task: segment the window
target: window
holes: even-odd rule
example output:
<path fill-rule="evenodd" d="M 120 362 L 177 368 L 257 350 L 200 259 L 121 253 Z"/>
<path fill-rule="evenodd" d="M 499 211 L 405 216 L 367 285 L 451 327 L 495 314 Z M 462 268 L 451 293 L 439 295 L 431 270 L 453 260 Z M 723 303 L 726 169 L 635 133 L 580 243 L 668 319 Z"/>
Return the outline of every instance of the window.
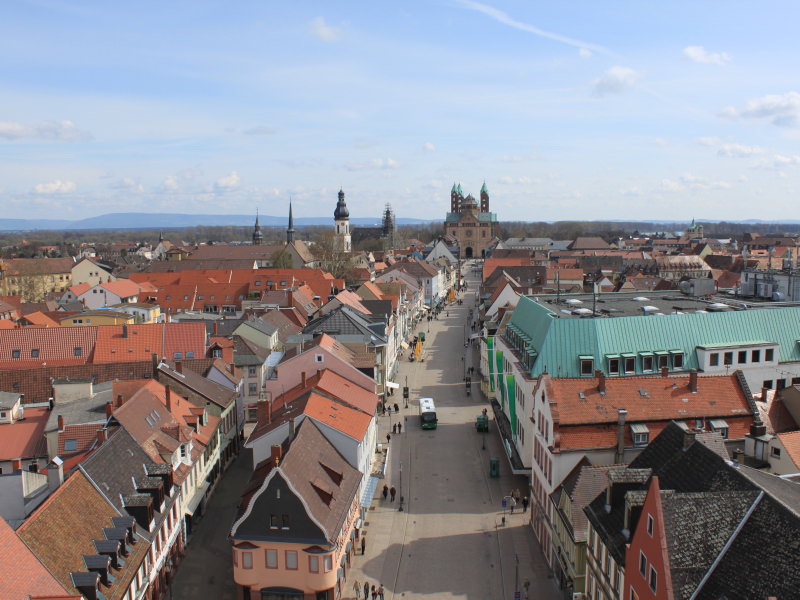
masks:
<path fill-rule="evenodd" d="M 180 352 L 174 352 L 173 357 L 176 360 L 180 360 L 182 357 L 182 353 Z"/>
<path fill-rule="evenodd" d="M 733 352 L 725 352 L 724 355 L 724 365 L 732 365 L 733 363 Z"/>
<path fill-rule="evenodd" d="M 653 372 L 653 355 L 646 355 L 642 357 L 642 368 L 643 372 Z"/>
<path fill-rule="evenodd" d="M 274 549 L 267 549 L 265 552 L 265 564 L 267 568 L 274 569 L 278 569 L 278 551 Z"/>
<path fill-rule="evenodd" d="M 719 353 L 711 353 L 709 359 L 709 366 L 710 366 L 714 367 L 719 366 Z"/>
<path fill-rule="evenodd" d="M 629 600 L 638 600 L 638 596 L 635 591 L 633 587 L 630 587 L 630 591 Z"/>
<path fill-rule="evenodd" d="M 324 360 L 324 356 L 321 354 L 315 354 L 315 362 L 320 363 L 322 363 Z"/>
<path fill-rule="evenodd" d="M 186 353 L 186 357 L 187 359 L 194 358 L 194 352 L 190 351 L 189 351 L 187 352 Z"/>
<path fill-rule="evenodd" d="M 774 349 L 766 349 L 765 352 L 765 361 L 768 362 L 772 362 L 774 359 Z"/>
<path fill-rule="evenodd" d="M 652 515 L 648 513 L 647 520 L 647 531 L 648 535 L 652 537 L 653 536 L 654 524 L 654 520 Z"/>
<path fill-rule="evenodd" d="M 744 350 L 738 352 L 738 363 L 741 364 L 746 364 L 747 362 L 747 352 L 748 351 Z"/>
<path fill-rule="evenodd" d="M 773 381 L 771 380 L 764 380 L 762 383 L 762 388 L 771 389 L 772 389 L 773 385 Z"/>
<path fill-rule="evenodd" d="M 12 359 L 19 359 L 20 357 L 21 351 L 18 349 L 13 349 L 12 352 Z"/>
<path fill-rule="evenodd" d="M 242 567 L 245 569 L 252 569 L 253 565 L 252 552 L 242 552 Z"/>
<path fill-rule="evenodd" d="M 279 518 L 277 514 L 272 514 L 270 518 L 270 528 L 273 529 L 277 529 L 279 526 Z"/>
<path fill-rule="evenodd" d="M 332 555 L 326 555 L 323 560 L 324 568 L 324 572 L 328 572 L 332 570 Z"/>
<path fill-rule="evenodd" d="M 672 363 L 673 369 L 682 369 L 684 365 L 684 356 L 682 352 L 676 352 L 672 354 Z"/>
<path fill-rule="evenodd" d="M 594 372 L 594 362 L 593 358 L 585 358 L 580 360 L 581 376 L 592 376 Z"/>
<path fill-rule="evenodd" d="M 248 369 L 248 376 L 253 377 L 257 375 L 256 368 L 255 366 L 249 366 Z"/>
<path fill-rule="evenodd" d="M 647 562 L 647 561 L 646 557 L 642 551 L 640 551 L 639 562 L 639 571 L 642 576 L 646 576 Z"/>
<path fill-rule="evenodd" d="M 649 586 L 654 593 L 656 592 L 657 588 L 657 573 L 651 564 L 649 574 Z"/>
<path fill-rule="evenodd" d="M 31 350 L 31 358 L 38 358 L 39 356 L 39 349 L 37 348 L 35 348 Z"/>
<path fill-rule="evenodd" d="M 80 347 L 75 347 L 74 350 L 74 356 L 78 357 L 82 356 L 82 348 Z"/>
<path fill-rule="evenodd" d="M 319 557 L 317 556 L 309 556 L 309 571 L 313 573 L 318 573 L 319 571 Z"/>
<path fill-rule="evenodd" d="M 72 452 L 76 450 L 77 448 L 77 440 L 75 439 L 67 439 L 64 443 L 64 451 L 67 452 Z"/>
<path fill-rule="evenodd" d="M 282 528 L 285 529 L 289 529 L 289 525 L 290 521 L 289 516 L 288 514 L 283 514 L 282 517 Z"/>
<path fill-rule="evenodd" d="M 255 383 L 249 383 L 248 386 L 248 394 L 249 396 L 253 396 L 257 394 L 257 384 Z"/>
<path fill-rule="evenodd" d="M 771 450 L 771 456 L 775 457 L 776 458 L 780 458 L 781 456 L 781 452 L 780 448 L 776 447 L 772 447 Z"/>
<path fill-rule="evenodd" d="M 620 358 L 609 358 L 609 375 L 620 375 Z"/>
<path fill-rule="evenodd" d="M 658 368 L 660 369 L 667 368 L 668 366 L 668 360 L 669 356 L 666 354 L 659 354 L 658 357 Z"/>
<path fill-rule="evenodd" d="M 624 369 L 626 374 L 635 372 L 635 358 L 631 357 L 626 357 L 624 360 Z"/>
<path fill-rule="evenodd" d="M 285 552 L 286 570 L 297 570 L 298 566 L 297 559 L 298 561 L 297 555 L 297 551 L 291 550 L 286 550 Z"/>
<path fill-rule="evenodd" d="M 751 355 L 751 362 L 760 362 L 761 358 L 761 351 L 759 350 L 752 350 Z"/>
<path fill-rule="evenodd" d="M 631 429 L 633 440 L 635 446 L 646 446 L 649 442 L 649 430 L 646 425 L 642 424 L 632 424 Z"/>

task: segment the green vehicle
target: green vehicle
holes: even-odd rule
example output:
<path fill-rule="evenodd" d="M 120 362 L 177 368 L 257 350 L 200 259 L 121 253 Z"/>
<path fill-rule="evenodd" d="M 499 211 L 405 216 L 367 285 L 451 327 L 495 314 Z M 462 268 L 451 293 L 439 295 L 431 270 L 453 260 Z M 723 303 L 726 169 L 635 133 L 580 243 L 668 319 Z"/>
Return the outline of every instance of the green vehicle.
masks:
<path fill-rule="evenodd" d="M 475 424 L 477 432 L 489 432 L 488 416 L 481 414 L 476 417 L 476 422 Z"/>
<path fill-rule="evenodd" d="M 419 401 L 420 424 L 422 429 L 437 429 L 437 420 L 436 409 L 432 398 L 421 398 Z"/>

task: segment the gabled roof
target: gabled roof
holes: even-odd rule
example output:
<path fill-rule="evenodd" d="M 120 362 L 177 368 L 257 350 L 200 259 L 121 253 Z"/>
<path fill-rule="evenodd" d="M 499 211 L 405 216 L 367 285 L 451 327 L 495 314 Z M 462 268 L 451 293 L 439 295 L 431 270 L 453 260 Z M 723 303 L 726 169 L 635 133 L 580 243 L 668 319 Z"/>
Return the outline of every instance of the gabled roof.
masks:
<path fill-rule="evenodd" d="M 160 382 L 168 385 L 172 380 L 180 386 L 184 386 L 204 399 L 203 406 L 207 400 L 224 410 L 234 402 L 237 395 L 235 391 L 217 383 L 187 368 L 183 368 L 181 372 L 177 372 L 175 362 L 162 363 L 158 365 Z M 228 369 L 224 369 L 225 375 L 229 374 Z"/>
<path fill-rule="evenodd" d="M 120 512 L 104 498 L 81 471 L 76 471 L 18 528 L 17 533 L 20 537 L 65 589 L 77 594 L 70 576 L 71 572 L 88 572 L 83 557 L 98 554 L 93 541 L 106 539 L 104 529 L 113 527 L 112 518 L 122 516 Z M 131 580 L 135 575 L 150 547 L 149 542 L 139 537 L 122 570 L 114 573 L 115 580 L 110 587 L 100 586 L 107 600 L 117 600 L 125 597 Z"/>
<path fill-rule="evenodd" d="M 89 361 L 95 347 L 98 327 L 86 327 L 20 328 L 22 329 L 0 330 L 0 363 L 3 369 L 30 369 L 40 367 L 45 363 L 49 366 L 76 365 L 85 364 Z M 19 358 L 13 358 L 15 350 L 19 350 Z M 76 355 L 76 347 L 81 349 Z"/>
<path fill-rule="evenodd" d="M 309 396 L 304 411 L 305 415 L 336 430 L 358 442 L 364 439 L 372 417 L 364 412 L 347 407 L 341 403 L 312 392 Z"/>
<path fill-rule="evenodd" d="M 49 416 L 48 408 L 26 408 L 24 412 L 24 419 L 11 423 L 0 424 L 0 460 L 9 460 L 47 456 L 44 434 Z"/>
<path fill-rule="evenodd" d="M 0 571 L 3 575 L 0 579 L 0 596 L 5 600 L 28 600 L 32 597 L 51 596 L 63 596 L 69 593 L 37 558 L 2 517 L 0 517 Z"/>
<path fill-rule="evenodd" d="M 99 287 L 108 291 L 121 298 L 136 296 L 140 293 L 140 287 L 132 281 L 125 279 L 120 279 L 115 281 L 109 281 L 99 284 Z"/>
<path fill-rule="evenodd" d="M 307 323 L 302 332 L 308 334 L 317 334 L 326 333 L 331 336 L 346 335 L 359 335 L 378 344 L 385 344 L 387 340 L 385 336 L 379 333 L 356 311 L 348 306 L 342 306 L 326 314 Z"/>
<path fill-rule="evenodd" d="M 94 363 L 106 363 L 151 360 L 154 353 L 160 358 L 201 358 L 205 356 L 206 344 L 206 333 L 203 323 L 195 322 L 177 322 L 173 323 L 118 325 L 103 326 L 98 328 L 96 349 L 94 355 Z"/>
<path fill-rule="evenodd" d="M 778 433 L 776 436 L 783 446 L 790 460 L 800 469 L 800 431 L 792 431 L 794 432 Z"/>

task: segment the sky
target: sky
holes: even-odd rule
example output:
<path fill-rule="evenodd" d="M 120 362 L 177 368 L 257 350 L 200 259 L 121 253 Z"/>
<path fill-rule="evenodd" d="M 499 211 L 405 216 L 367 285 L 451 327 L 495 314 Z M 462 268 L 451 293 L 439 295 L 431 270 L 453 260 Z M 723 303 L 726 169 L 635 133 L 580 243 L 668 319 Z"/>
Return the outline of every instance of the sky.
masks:
<path fill-rule="evenodd" d="M 351 217 L 379 217 L 388 201 L 398 218 L 444 219 L 453 182 L 477 197 L 484 180 L 500 221 L 613 220 L 786 220 L 799 218 L 791 208 L 800 187 L 800 38 L 800 3 L 793 1 L 642 1 L 438 0 L 303 2 L 5 0 L 0 7 L 0 207 L 2 217 L 78 219 L 113 212 L 252 214 L 285 215 L 291 198 L 295 217 L 332 216 L 339 188 L 344 189 Z"/>

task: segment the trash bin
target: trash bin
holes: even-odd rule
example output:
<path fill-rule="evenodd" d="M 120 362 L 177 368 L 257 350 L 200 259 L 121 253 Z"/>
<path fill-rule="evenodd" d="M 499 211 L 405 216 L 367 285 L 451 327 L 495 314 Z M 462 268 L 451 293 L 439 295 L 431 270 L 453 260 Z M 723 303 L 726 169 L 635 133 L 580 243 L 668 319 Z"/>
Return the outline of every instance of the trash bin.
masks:
<path fill-rule="evenodd" d="M 489 473 L 491 477 L 496 478 L 500 476 L 499 458 L 490 458 L 489 465 L 490 469 Z"/>

